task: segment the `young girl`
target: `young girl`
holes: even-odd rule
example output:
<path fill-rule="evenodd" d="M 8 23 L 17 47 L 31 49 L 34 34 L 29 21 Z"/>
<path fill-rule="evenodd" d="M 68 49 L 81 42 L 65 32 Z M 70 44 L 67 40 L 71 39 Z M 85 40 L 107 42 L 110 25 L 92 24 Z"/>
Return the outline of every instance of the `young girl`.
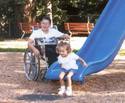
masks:
<path fill-rule="evenodd" d="M 61 68 L 61 72 L 59 76 L 60 81 L 60 85 L 61 85 L 60 89 L 58 93 L 59 95 L 63 95 L 66 94 L 68 96 L 72 96 L 72 84 L 71 77 L 77 72 L 78 66 L 76 63 L 77 59 L 78 60 L 82 63 L 81 64 L 87 67 L 87 64 L 84 60 L 74 53 L 72 51 L 69 43 L 65 42 L 61 41 L 63 42 L 61 42 L 58 44 L 56 50 L 57 48 L 57 53 L 59 54 L 58 59 L 58 63 L 60 64 Z M 65 86 L 64 78 L 65 74 L 67 77 L 67 89 Z"/>

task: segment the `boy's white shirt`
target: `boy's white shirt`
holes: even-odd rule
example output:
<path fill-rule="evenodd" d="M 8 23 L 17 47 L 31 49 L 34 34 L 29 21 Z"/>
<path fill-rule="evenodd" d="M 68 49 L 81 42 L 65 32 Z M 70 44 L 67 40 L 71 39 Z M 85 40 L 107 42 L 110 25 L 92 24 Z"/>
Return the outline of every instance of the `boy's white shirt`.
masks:
<path fill-rule="evenodd" d="M 78 69 L 78 64 L 77 66 L 76 62 L 79 58 L 79 56 L 72 52 L 73 53 L 71 53 L 66 57 L 62 57 L 60 54 L 58 57 L 58 63 L 61 64 L 62 68 L 67 69 L 65 70 L 74 69 Z"/>
<path fill-rule="evenodd" d="M 30 36 L 29 38 L 33 40 L 36 38 L 45 38 L 43 37 L 48 38 L 55 37 L 59 37 L 63 35 L 64 35 L 64 34 L 57 30 L 52 28 L 49 28 L 49 30 L 47 34 L 42 31 L 41 29 L 35 30 L 33 32 Z"/>

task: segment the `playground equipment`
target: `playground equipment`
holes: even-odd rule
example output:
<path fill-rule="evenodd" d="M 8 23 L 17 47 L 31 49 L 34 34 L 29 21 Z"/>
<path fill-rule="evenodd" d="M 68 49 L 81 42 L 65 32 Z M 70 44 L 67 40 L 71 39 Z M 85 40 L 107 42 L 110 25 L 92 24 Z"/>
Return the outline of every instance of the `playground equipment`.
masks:
<path fill-rule="evenodd" d="M 98 72 L 106 68 L 112 62 L 114 58 L 117 54 L 125 38 L 125 5 L 124 0 L 109 0 L 109 1 L 102 13 L 98 21 L 90 35 L 89 34 L 88 38 L 83 46 L 77 53 L 80 57 L 85 59 L 85 61 L 90 65 L 86 68 L 84 68 L 80 65 L 79 61 L 78 64 L 79 68 L 77 73 L 71 78 L 74 80 L 83 82 L 86 75 L 90 75 L 90 74 Z M 45 75 L 46 80 L 47 79 L 54 80 L 59 80 L 59 76 L 60 70 L 59 64 L 56 62 L 50 66 Z"/>

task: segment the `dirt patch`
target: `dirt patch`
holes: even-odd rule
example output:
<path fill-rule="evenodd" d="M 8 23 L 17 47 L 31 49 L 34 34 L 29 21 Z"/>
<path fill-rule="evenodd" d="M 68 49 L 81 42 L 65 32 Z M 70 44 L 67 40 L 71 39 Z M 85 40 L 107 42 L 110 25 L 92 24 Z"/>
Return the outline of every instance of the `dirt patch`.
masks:
<path fill-rule="evenodd" d="M 24 74 L 23 67 L 23 54 L 21 53 L 0 53 L 0 103 L 49 103 L 64 103 L 62 102 L 69 103 L 70 100 L 70 102 L 75 103 L 79 102 L 80 103 L 125 103 L 125 61 L 120 60 L 116 61 L 113 62 L 108 68 L 103 71 L 96 74 L 94 74 L 85 78 L 85 83 L 82 85 L 78 83 L 74 83 L 73 86 L 74 92 L 74 96 L 72 97 L 61 97 L 57 95 L 56 94 L 59 85 L 58 81 L 54 82 L 55 81 L 40 82 L 28 81 L 25 76 Z"/>

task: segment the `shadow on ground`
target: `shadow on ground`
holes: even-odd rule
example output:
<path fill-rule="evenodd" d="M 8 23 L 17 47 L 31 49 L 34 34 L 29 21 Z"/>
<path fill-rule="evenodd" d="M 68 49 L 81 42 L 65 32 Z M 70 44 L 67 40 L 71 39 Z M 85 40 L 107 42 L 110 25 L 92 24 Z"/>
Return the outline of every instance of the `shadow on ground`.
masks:
<path fill-rule="evenodd" d="M 23 95 L 19 97 L 15 98 L 19 100 L 33 101 L 47 101 L 45 100 L 50 101 L 58 100 L 66 98 L 66 97 L 56 96 L 58 95 L 45 94 L 47 95 L 43 94 L 26 94 L 28 95 Z M 67 97 L 67 98 L 68 98 L 69 97 Z"/>

